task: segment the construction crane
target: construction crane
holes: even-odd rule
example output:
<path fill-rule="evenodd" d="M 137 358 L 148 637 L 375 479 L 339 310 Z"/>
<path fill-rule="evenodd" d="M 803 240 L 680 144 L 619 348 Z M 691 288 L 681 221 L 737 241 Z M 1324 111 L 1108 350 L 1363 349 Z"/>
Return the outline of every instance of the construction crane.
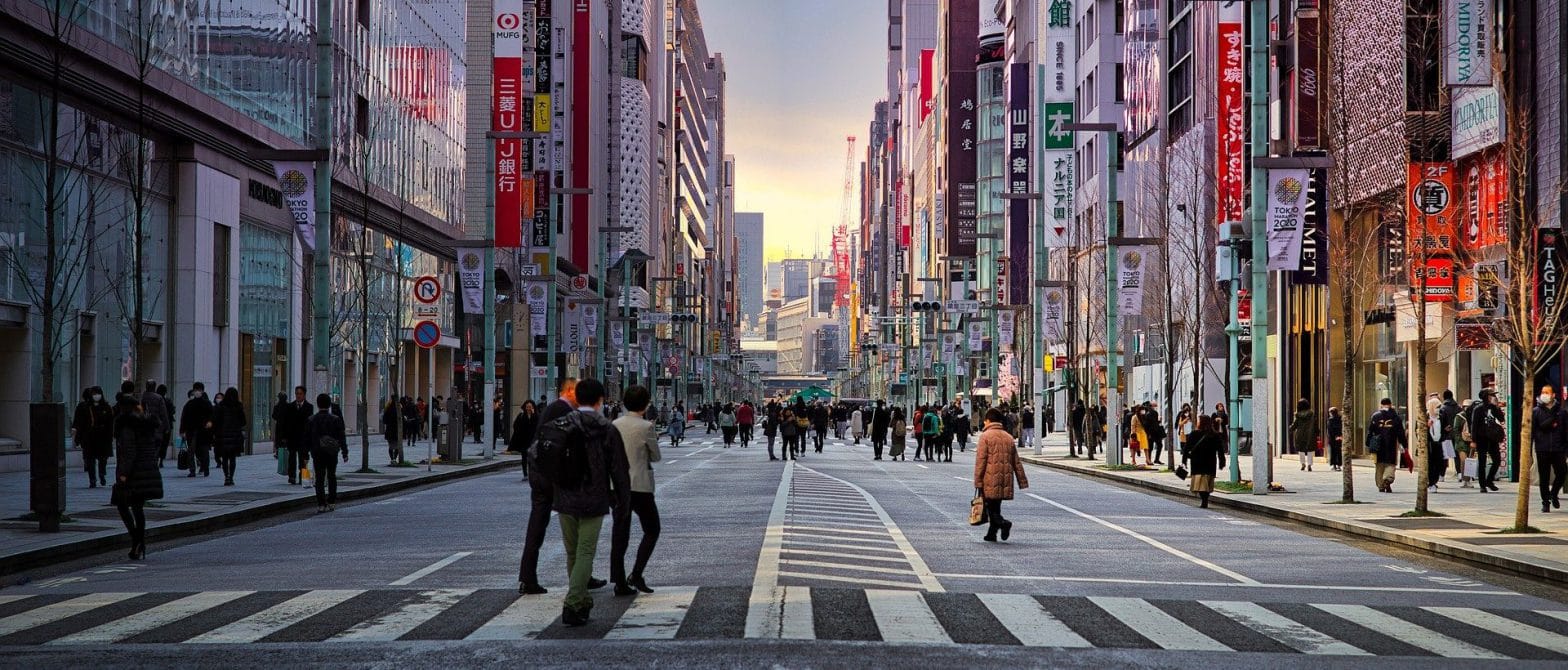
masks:
<path fill-rule="evenodd" d="M 843 181 L 841 217 L 832 239 L 833 275 L 836 282 L 834 308 L 843 309 L 849 308 L 852 271 L 851 266 L 849 240 L 849 226 L 851 213 L 854 208 L 854 190 L 856 155 L 856 137 L 850 135 L 847 139 L 847 149 Z"/>

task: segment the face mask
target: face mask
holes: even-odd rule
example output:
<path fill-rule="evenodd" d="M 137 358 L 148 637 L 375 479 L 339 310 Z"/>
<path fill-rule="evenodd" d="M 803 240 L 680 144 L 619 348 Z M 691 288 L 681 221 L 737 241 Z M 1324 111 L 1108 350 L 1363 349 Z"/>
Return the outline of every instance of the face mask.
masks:
<path fill-rule="evenodd" d="M 1540 404 L 1547 405 L 1552 404 L 1553 399 L 1553 395 L 1549 394 L 1543 394 L 1539 396 L 1539 400 Z"/>
<path fill-rule="evenodd" d="M 100 394 L 93 394 L 91 397 L 93 402 L 100 402 L 103 400 L 103 396 Z"/>

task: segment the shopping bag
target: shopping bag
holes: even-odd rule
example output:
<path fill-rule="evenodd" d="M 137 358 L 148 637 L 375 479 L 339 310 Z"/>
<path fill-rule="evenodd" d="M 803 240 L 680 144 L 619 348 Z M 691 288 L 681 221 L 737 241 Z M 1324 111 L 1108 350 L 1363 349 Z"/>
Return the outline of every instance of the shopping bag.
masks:
<path fill-rule="evenodd" d="M 1463 469 L 1463 476 L 1469 478 L 1474 479 L 1478 478 L 1478 458 L 1472 457 L 1465 459 Z"/>
<path fill-rule="evenodd" d="M 984 503 L 984 499 L 977 488 L 976 495 L 972 498 L 969 519 L 970 525 L 980 525 L 986 523 L 988 520 Z"/>
<path fill-rule="evenodd" d="M 279 476 L 289 476 L 289 454 L 287 448 L 275 448 L 276 466 L 276 471 Z"/>
<path fill-rule="evenodd" d="M 1413 472 L 1414 468 L 1414 463 L 1408 450 L 1402 450 L 1400 458 L 1400 468 L 1406 469 L 1408 471 Z"/>
<path fill-rule="evenodd" d="M 300 479 L 302 483 L 306 480 L 311 479 L 312 473 L 308 467 L 302 467 L 300 470 Z"/>

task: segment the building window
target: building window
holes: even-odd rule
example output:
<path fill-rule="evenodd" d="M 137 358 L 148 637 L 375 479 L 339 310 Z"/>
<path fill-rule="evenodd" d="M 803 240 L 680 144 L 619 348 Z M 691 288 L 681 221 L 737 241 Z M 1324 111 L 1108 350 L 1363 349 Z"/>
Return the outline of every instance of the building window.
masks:
<path fill-rule="evenodd" d="M 370 113 L 368 100 L 363 96 L 356 96 L 355 112 L 354 116 L 355 132 L 361 138 L 368 138 L 369 132 L 369 117 Z"/>
<path fill-rule="evenodd" d="M 371 4 L 374 0 L 356 0 L 356 16 L 358 24 L 362 27 L 369 28 L 370 24 L 371 8 Z"/>
<path fill-rule="evenodd" d="M 1123 63 L 1116 63 L 1114 72 L 1115 80 L 1115 102 L 1120 103 L 1124 103 L 1126 97 L 1125 68 Z"/>
<path fill-rule="evenodd" d="M 622 36 L 622 48 L 621 52 L 622 62 L 621 72 L 622 76 L 634 79 L 643 80 L 646 73 L 646 50 L 640 36 L 629 34 Z"/>
<path fill-rule="evenodd" d="M 213 250 L 212 254 L 213 272 L 213 287 L 212 322 L 215 327 L 227 327 L 229 323 L 230 289 L 230 228 L 220 224 L 213 224 Z"/>
<path fill-rule="evenodd" d="M 1113 29 L 1115 34 L 1119 35 L 1124 34 L 1125 22 L 1125 4 L 1126 0 L 1114 0 L 1114 22 Z"/>

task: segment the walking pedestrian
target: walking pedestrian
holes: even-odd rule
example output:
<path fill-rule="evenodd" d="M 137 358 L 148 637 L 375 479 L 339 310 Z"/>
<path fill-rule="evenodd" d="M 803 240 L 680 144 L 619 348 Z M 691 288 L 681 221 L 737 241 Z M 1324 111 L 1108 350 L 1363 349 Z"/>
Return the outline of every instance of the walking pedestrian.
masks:
<path fill-rule="evenodd" d="M 887 436 L 891 421 L 891 413 L 883 401 L 879 399 L 871 414 L 871 423 L 870 435 L 875 460 L 882 460 L 883 451 L 886 445 Z"/>
<path fill-rule="evenodd" d="M 1289 431 L 1292 447 L 1298 455 L 1302 471 L 1312 471 L 1313 464 L 1318 436 L 1318 427 L 1315 416 L 1311 409 L 1309 400 L 1302 398 L 1296 403 L 1296 410 L 1289 427 Z"/>
<path fill-rule="evenodd" d="M 158 392 L 159 385 L 151 379 L 145 382 L 145 389 L 140 399 L 143 407 L 144 414 L 157 421 L 157 426 L 154 441 L 162 454 L 167 448 L 173 427 L 173 417 L 169 410 L 169 404 L 165 397 Z"/>
<path fill-rule="evenodd" d="M 905 460 L 906 438 L 907 427 L 903 406 L 892 408 L 889 430 L 891 440 L 888 451 L 891 460 Z"/>
<path fill-rule="evenodd" d="M 1568 409 L 1555 396 L 1553 387 L 1548 385 L 1541 388 L 1537 406 L 1532 410 L 1532 440 L 1538 467 L 1539 489 L 1543 513 L 1548 513 L 1555 508 L 1560 508 L 1559 496 L 1568 478 L 1568 446 L 1563 441 L 1568 438 Z"/>
<path fill-rule="evenodd" d="M 1130 406 L 1123 412 L 1122 427 L 1126 432 L 1128 449 L 1130 453 L 1130 464 L 1134 467 L 1138 467 L 1138 457 L 1148 443 L 1148 435 L 1141 420 L 1141 409 L 1137 406 Z"/>
<path fill-rule="evenodd" d="M 1188 460 L 1188 446 L 1186 441 L 1187 435 L 1191 433 L 1196 429 L 1197 423 L 1190 403 L 1184 403 L 1175 420 L 1176 437 L 1179 454 L 1172 454 L 1173 461 L 1179 457 L 1183 463 Z"/>
<path fill-rule="evenodd" d="M 279 426 L 288 449 L 288 476 L 290 484 L 306 484 L 301 478 L 304 471 L 308 466 L 310 451 L 305 441 L 305 433 L 306 425 L 316 410 L 306 398 L 306 389 L 302 386 L 295 386 L 294 397 L 285 410 L 284 414 L 287 421 Z"/>
<path fill-rule="evenodd" d="M 854 445 L 859 445 L 861 440 L 865 434 L 864 416 L 862 411 L 859 407 L 855 407 L 850 414 L 849 419 L 850 430 L 854 441 Z"/>
<path fill-rule="evenodd" d="M 191 455 L 191 465 L 188 477 L 195 477 L 198 466 L 203 476 L 208 476 L 210 449 L 212 442 L 212 423 L 213 403 L 207 399 L 203 382 L 194 382 L 188 394 L 188 399 L 181 411 L 179 430 Z M 280 431 L 275 433 L 275 441 L 277 435 L 282 435 Z"/>
<path fill-rule="evenodd" d="M 157 420 L 147 415 L 138 399 L 132 393 L 122 393 L 117 400 L 114 410 L 113 428 L 116 459 L 115 468 L 116 480 L 111 493 L 111 504 L 115 505 L 132 541 L 128 559 L 139 560 L 145 558 L 146 548 L 145 540 L 146 524 L 144 506 L 147 501 L 161 499 L 163 495 L 163 485 L 157 462 L 162 443 L 158 441 Z M 160 402 L 159 409 L 165 409 Z"/>
<path fill-rule="evenodd" d="M 962 409 L 955 406 L 956 411 L 953 415 L 953 437 L 959 444 L 961 452 L 966 452 L 968 439 L 970 435 L 974 432 L 972 426 L 969 414 L 962 411 Z M 947 453 L 950 461 L 951 455 L 951 446 L 949 445 Z M 979 415 L 983 417 L 983 413 Z"/>
<path fill-rule="evenodd" d="M 1439 440 L 1437 448 L 1428 448 L 1430 479 L 1435 490 L 1435 483 L 1444 479 L 1448 471 L 1449 463 L 1457 458 L 1455 420 L 1463 410 L 1457 402 L 1453 390 L 1443 390 L 1442 401 L 1436 413 L 1439 424 Z M 1456 474 L 1462 474 L 1456 467 Z"/>
<path fill-rule="evenodd" d="M 735 440 L 737 433 L 737 421 L 733 405 L 727 404 L 720 411 L 718 415 L 718 424 L 720 428 L 724 446 L 726 449 L 731 447 Z"/>
<path fill-rule="evenodd" d="M 417 406 L 413 398 L 404 395 L 400 411 L 402 420 L 401 425 L 404 446 L 416 446 L 422 435 L 421 422 Z M 462 403 L 455 401 L 449 411 L 461 412 Z M 463 415 L 459 414 L 455 416 L 459 421 L 459 429 L 462 425 L 461 420 Z"/>
<path fill-rule="evenodd" d="M 686 410 L 681 402 L 677 402 L 672 411 L 670 421 L 667 425 L 667 431 L 670 435 L 672 447 L 678 447 L 683 439 L 688 417 Z"/>
<path fill-rule="evenodd" d="M 922 405 L 917 406 L 913 414 L 913 418 L 914 436 L 916 443 L 914 458 L 917 462 L 921 460 L 925 441 L 925 425 L 924 420 L 928 409 Z"/>
<path fill-rule="evenodd" d="M 1002 412 L 994 408 L 986 412 L 984 426 L 977 444 L 973 480 L 978 494 L 983 498 L 989 525 L 984 541 L 996 542 L 999 534 L 1002 541 L 1008 541 L 1013 524 L 1001 516 L 1001 501 L 1013 499 L 1015 479 L 1019 489 L 1028 488 L 1028 481 L 1018 455 L 1013 436 L 1002 426 Z"/>
<path fill-rule="evenodd" d="M 162 441 L 159 446 L 159 454 L 158 465 L 160 469 L 164 466 L 164 461 L 166 454 L 170 453 L 173 443 L 173 437 L 176 412 L 175 405 L 170 396 L 167 386 L 163 384 L 158 384 L 156 392 L 162 399 L 165 410 L 165 420 Z"/>
<path fill-rule="evenodd" d="M 821 453 L 823 449 L 829 427 L 830 413 L 829 408 L 824 404 L 819 403 L 812 414 L 812 420 L 814 431 L 814 447 L 816 453 Z"/>
<path fill-rule="evenodd" d="M 799 446 L 801 431 L 798 418 L 793 409 L 783 409 L 781 413 L 779 430 L 783 439 L 784 460 L 798 459 Z"/>
<path fill-rule="evenodd" d="M 213 409 L 211 422 L 212 426 L 214 453 L 218 465 L 224 475 L 224 486 L 235 486 L 234 476 L 237 465 L 237 457 L 243 452 L 245 443 L 245 431 L 248 425 L 244 408 L 237 389 L 230 387 L 224 393 L 222 402 Z M 303 450 L 305 446 L 302 441 L 299 447 Z"/>
<path fill-rule="evenodd" d="M 1069 458 L 1075 458 L 1079 457 L 1080 448 L 1086 448 L 1085 438 L 1088 412 L 1081 401 L 1073 399 L 1068 414 L 1069 423 L 1068 427 L 1069 439 Z"/>
<path fill-rule="evenodd" d="M 1036 416 L 1033 407 L 1026 403 L 1022 408 L 1020 412 L 1020 418 L 1022 437 L 1021 437 L 1024 448 L 1032 448 L 1036 442 Z"/>
<path fill-rule="evenodd" d="M 555 493 L 554 483 L 539 468 L 537 449 L 530 448 L 527 453 L 531 508 L 525 538 L 525 544 L 520 565 L 520 579 L 519 592 L 524 595 L 544 594 L 549 591 L 540 585 L 537 576 L 538 555 L 549 525 Z M 569 416 L 578 408 L 576 393 L 578 382 L 575 378 L 566 378 L 560 386 L 559 397 L 547 405 L 539 414 L 539 422 L 535 427 L 535 439 L 534 446 L 538 446 L 538 438 L 544 426 L 558 419 Z M 605 585 L 606 581 L 590 578 L 589 588 L 599 588 Z"/>
<path fill-rule="evenodd" d="M 107 479 L 107 467 L 109 458 L 114 454 L 114 407 L 104 400 L 102 387 L 93 386 L 83 391 L 83 398 L 76 407 L 71 426 L 71 434 L 82 453 L 84 469 L 89 477 L 89 488 L 96 488 L 100 485 L 109 486 Z"/>
<path fill-rule="evenodd" d="M 1212 429 L 1214 421 L 1210 416 L 1200 416 L 1194 428 L 1185 441 L 1187 448 L 1187 457 L 1183 462 L 1189 466 L 1189 490 L 1199 495 L 1201 508 L 1208 508 L 1218 470 L 1224 466 L 1228 452 L 1227 436 Z"/>
<path fill-rule="evenodd" d="M 1375 480 L 1381 492 L 1393 493 L 1392 485 L 1404 451 L 1408 443 L 1408 439 L 1404 424 L 1389 398 L 1383 398 L 1380 403 L 1381 408 L 1369 419 L 1366 441 L 1369 450 L 1376 455 L 1376 469 Z"/>
<path fill-rule="evenodd" d="M 402 445 L 402 424 L 400 407 L 398 399 L 394 397 L 388 400 L 382 411 L 380 422 L 383 435 L 386 439 L 388 444 L 389 467 L 396 466 L 404 461 Z"/>
<path fill-rule="evenodd" d="M 418 397 L 415 402 L 415 408 L 419 422 L 419 426 L 417 434 L 421 439 L 427 439 L 429 435 L 428 431 L 429 427 L 429 423 L 427 419 L 429 407 L 426 401 L 423 397 Z"/>
<path fill-rule="evenodd" d="M 763 418 L 763 430 L 767 445 L 770 461 L 776 461 L 775 442 L 780 428 L 779 424 L 781 411 L 775 402 L 769 402 L 766 406 Z M 784 448 L 788 449 L 787 440 Z"/>
<path fill-rule="evenodd" d="M 939 412 L 929 407 L 923 416 L 922 435 L 923 433 L 924 458 L 928 463 L 935 460 L 933 453 L 944 430 Z"/>
<path fill-rule="evenodd" d="M 1469 411 L 1472 401 L 1467 399 L 1458 412 L 1451 420 L 1451 432 L 1454 454 L 1453 464 L 1456 475 L 1461 484 L 1461 488 L 1474 488 L 1475 477 L 1469 473 L 1474 469 L 1472 454 L 1473 446 L 1473 437 L 1468 425 Z"/>
<path fill-rule="evenodd" d="M 637 592 L 652 593 L 644 578 L 644 572 L 660 534 L 660 519 L 654 496 L 654 480 L 652 464 L 661 459 L 655 426 L 644 417 L 651 395 L 645 387 L 633 385 L 623 393 L 624 413 L 613 422 L 625 452 L 628 470 L 629 492 L 625 505 L 616 507 L 612 524 L 611 579 L 616 585 L 615 594 L 622 596 L 633 595 Z M 631 515 L 636 515 L 642 533 L 631 574 L 625 572 L 625 556 L 629 543 Z"/>
<path fill-rule="evenodd" d="M 738 437 L 743 448 L 749 447 L 749 444 L 753 437 L 754 427 L 756 420 L 756 410 L 749 400 L 744 400 L 736 410 L 736 417 L 738 429 Z"/>
<path fill-rule="evenodd" d="M 1142 421 L 1149 442 L 1144 446 L 1152 458 L 1147 458 L 1148 463 L 1154 465 L 1163 465 L 1162 454 L 1165 450 L 1165 444 L 1168 436 L 1160 414 L 1158 404 L 1152 401 L 1148 401 L 1143 404 Z"/>
<path fill-rule="evenodd" d="M 333 404 L 330 395 L 322 393 L 317 396 L 318 412 L 307 421 L 305 440 L 316 468 L 314 485 L 318 514 L 335 510 L 337 487 L 336 473 L 339 456 L 345 464 L 349 456 L 346 440 L 345 420 L 329 411 Z"/>
<path fill-rule="evenodd" d="M 552 507 L 557 514 L 566 552 L 569 587 L 563 602 L 562 621 L 567 626 L 581 626 L 588 622 L 593 603 L 588 591 L 596 587 L 591 573 L 604 516 L 615 506 L 629 506 L 629 476 L 626 452 L 618 431 L 602 414 L 604 388 L 598 380 L 584 379 L 575 386 L 577 411 L 541 429 L 534 450 L 541 462 L 535 462 L 554 477 L 549 483 L 555 488 Z M 567 444 L 557 444 L 555 449 L 543 450 L 547 429 L 553 440 L 561 440 L 582 453 L 581 460 L 564 457 Z"/>
<path fill-rule="evenodd" d="M 1338 407 L 1330 407 L 1327 424 L 1327 438 L 1330 464 L 1333 471 L 1341 471 L 1343 464 L 1344 430 L 1344 420 Z"/>
<path fill-rule="evenodd" d="M 523 474 L 526 481 L 528 470 L 527 448 L 532 444 L 534 432 L 538 419 L 536 405 L 532 400 L 525 400 L 514 420 L 508 440 L 508 450 L 522 455 L 522 464 Z"/>
<path fill-rule="evenodd" d="M 1496 392 L 1490 389 L 1480 391 L 1479 402 L 1471 406 L 1468 422 L 1474 447 L 1480 491 L 1484 493 L 1498 491 L 1495 481 L 1502 459 L 1501 448 L 1505 435 L 1505 417 L 1496 400 Z"/>

